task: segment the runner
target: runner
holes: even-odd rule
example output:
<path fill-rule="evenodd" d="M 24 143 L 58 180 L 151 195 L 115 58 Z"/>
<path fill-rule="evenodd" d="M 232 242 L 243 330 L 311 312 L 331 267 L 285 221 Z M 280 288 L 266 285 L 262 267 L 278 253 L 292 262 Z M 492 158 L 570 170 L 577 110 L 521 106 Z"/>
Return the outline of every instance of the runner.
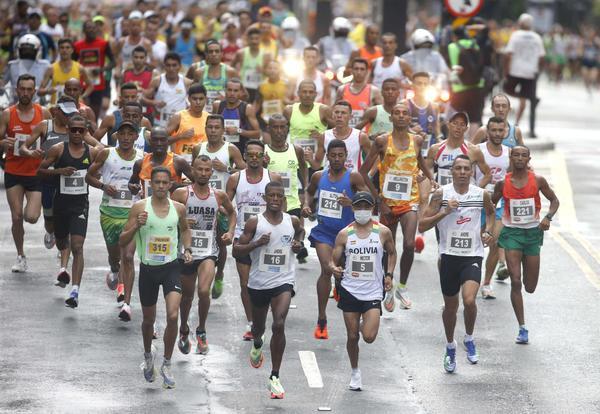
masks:
<path fill-rule="evenodd" d="M 383 104 L 378 105 L 368 108 L 365 112 L 361 120 L 356 126 L 356 128 L 362 130 L 368 125 L 370 125 L 368 131 L 369 137 L 372 141 L 380 134 L 387 134 L 391 133 L 393 129 L 393 125 L 390 118 L 393 107 L 397 104 L 400 94 L 400 85 L 399 81 L 393 78 L 389 78 L 383 81 L 382 90 Z"/>
<path fill-rule="evenodd" d="M 191 79 L 187 79 L 179 73 L 181 68 L 181 59 L 177 53 L 169 52 L 165 55 L 164 62 L 165 73 L 153 78 L 148 89 L 144 93 L 142 100 L 143 104 L 153 106 L 156 111 L 155 124 L 158 126 L 166 127 L 171 117 L 176 113 L 187 108 L 187 104 L 186 99 L 187 91 L 192 83 Z"/>
<path fill-rule="evenodd" d="M 209 184 L 211 188 L 219 190 L 225 190 L 226 184 L 231 174 L 232 173 L 246 168 L 246 164 L 238 148 L 234 145 L 225 141 L 223 137 L 224 131 L 224 120 L 221 115 L 211 114 L 207 116 L 206 127 L 207 142 L 200 143 L 194 147 L 192 155 L 194 159 L 201 155 L 207 155 L 212 161 L 213 173 L 210 179 Z M 217 261 L 217 270 L 211 294 L 213 299 L 217 299 L 222 295 L 223 287 L 224 268 L 226 263 L 227 255 L 226 245 L 222 244 L 222 240 L 221 236 L 226 232 L 229 227 L 228 219 L 220 211 L 217 217 L 218 230 L 217 241 L 219 248 L 219 255 Z"/>
<path fill-rule="evenodd" d="M 330 292 L 332 288 L 331 281 L 332 274 L 330 265 L 336 234 L 352 222 L 351 199 L 357 191 L 363 191 L 368 190 L 359 172 L 349 170 L 345 166 L 348 153 L 346 145 L 342 140 L 335 139 L 327 146 L 327 156 L 329 167 L 313 174 L 304 195 L 305 199 L 302 215 L 306 218 L 316 213 L 317 217 L 317 224 L 311 231 L 309 238 L 311 246 L 315 248 L 321 268 L 321 272 L 317 282 L 318 310 L 318 319 L 314 334 L 315 339 L 328 339 L 326 308 Z M 319 202 L 315 211 L 313 207 L 315 202 Z"/>
<path fill-rule="evenodd" d="M 152 344 L 158 294 L 161 284 L 163 289 L 167 322 L 164 334 L 164 360 L 160 370 L 163 381 L 163 388 L 175 388 L 175 380 L 171 372 L 171 357 L 177 337 L 179 307 L 181 299 L 180 266 L 177 256 L 179 239 L 183 248 L 183 258 L 185 264 L 192 262 L 191 234 L 186 217 L 186 206 L 169 199 L 169 190 L 174 179 L 169 168 L 160 166 L 152 168 L 151 177 L 152 195 L 134 204 L 130 211 L 128 220 L 119 239 L 120 247 L 125 248 L 135 239 L 136 249 L 140 258 L 139 283 L 140 300 L 143 315 L 142 332 L 144 347 L 144 360 L 143 371 L 146 381 L 153 382 L 156 378 L 156 370 L 154 366 L 155 354 Z M 166 132 L 163 136 L 166 145 Z"/>
<path fill-rule="evenodd" d="M 266 66 L 265 72 L 266 78 L 260 85 L 254 107 L 259 110 L 259 123 L 261 123 L 261 127 L 265 127 L 272 115 L 281 113 L 286 104 L 290 103 L 287 98 L 289 87 L 289 82 L 281 77 L 281 64 L 276 60 L 271 60 Z"/>
<path fill-rule="evenodd" d="M 496 94 L 491 101 L 491 109 L 495 117 L 499 118 L 505 121 L 508 128 L 501 144 L 512 148 L 517 145 L 522 146 L 524 145 L 521 129 L 518 125 L 511 125 L 508 121 L 508 116 L 511 110 L 510 103 L 510 99 L 505 94 Z M 485 142 L 489 137 L 485 134 L 488 130 L 487 126 L 481 126 L 474 135 L 472 141 L 473 144 L 479 144 Z"/>
<path fill-rule="evenodd" d="M 348 125 L 350 124 L 352 107 L 348 101 L 341 100 L 336 102 L 332 109 L 332 117 L 335 125 L 334 128 L 326 130 L 323 135 L 323 138 L 318 140 L 318 147 L 316 157 L 316 161 L 320 166 L 325 156 L 325 148 L 327 148 L 330 142 L 336 139 L 343 141 L 346 146 L 347 154 L 345 167 L 350 170 L 358 171 L 363 161 L 363 154 L 368 153 L 371 143 L 366 133 L 365 133 Z M 327 160 L 324 167 L 329 166 Z"/>
<path fill-rule="evenodd" d="M 124 70 L 123 75 L 123 83 L 133 82 L 137 87 L 139 92 L 138 95 L 142 99 L 143 92 L 150 87 L 151 82 L 155 74 L 155 72 L 152 67 L 148 63 L 148 51 L 142 46 L 136 46 L 132 52 L 132 65 Z M 150 118 L 152 118 L 152 107 L 148 107 L 143 110 L 144 114 Z"/>
<path fill-rule="evenodd" d="M 368 108 L 382 103 L 382 97 L 379 88 L 368 83 L 369 65 L 367 60 L 360 58 L 356 58 L 352 63 L 351 69 L 352 81 L 346 84 L 341 85 L 338 89 L 336 99 L 337 101 L 344 100 L 351 104 L 352 114 L 348 125 L 353 128 L 360 122 L 365 112 Z"/>
<path fill-rule="evenodd" d="M 206 95 L 206 90 L 204 86 L 198 83 L 194 83 L 189 88 L 187 94 L 188 96 L 189 108 L 181 111 L 172 116 L 166 128 L 167 132 L 170 136 L 169 142 L 174 153 L 181 156 L 190 164 L 192 160 L 192 149 L 200 142 L 206 141 L 205 125 L 209 113 L 205 111 Z"/>
<path fill-rule="evenodd" d="M 523 300 L 521 290 L 523 284 L 527 293 L 533 293 L 536 289 L 539 277 L 540 261 L 540 252 L 543 241 L 543 232 L 549 230 L 551 222 L 559 207 L 559 200 L 544 177 L 536 174 L 529 169 L 529 163 L 531 158 L 529 148 L 522 146 L 517 146 L 512 149 L 510 157 L 511 163 L 511 172 L 507 173 L 505 179 L 496 184 L 492 198 L 492 202 L 496 203 L 502 198 L 504 202 L 504 207 L 502 216 L 503 228 L 498 238 L 498 244 L 505 250 L 507 265 L 511 279 L 511 300 L 516 317 L 519 324 L 519 333 L 516 339 L 517 344 L 528 344 L 528 330 L 525 324 Z M 540 220 L 541 201 L 539 195 L 540 191 L 550 202 L 548 213 Z"/>
<path fill-rule="evenodd" d="M 116 63 L 114 73 L 114 77 L 119 81 L 125 69 L 132 63 L 133 55 L 133 50 L 138 46 L 144 47 L 148 53 L 152 53 L 152 45 L 150 41 L 143 36 L 143 14 L 139 11 L 135 10 L 130 13 L 127 20 L 128 23 L 127 28 L 129 33 L 125 36 L 116 35 L 117 38 L 114 49 L 114 54 L 116 59 Z"/>
<path fill-rule="evenodd" d="M 192 167 L 194 178 L 193 184 L 176 190 L 170 198 L 186 206 L 191 233 L 191 240 L 192 262 L 181 266 L 181 276 L 182 298 L 180 306 L 181 322 L 179 334 L 178 349 L 185 354 L 189 354 L 190 348 L 188 318 L 194 297 L 196 278 L 198 279 L 198 325 L 196 329 L 196 336 L 197 342 L 196 353 L 206 355 L 209 350 L 205 326 L 210 306 L 210 295 L 211 285 L 215 276 L 215 268 L 220 249 L 232 243 L 236 220 L 236 213 L 225 191 L 214 189 L 210 186 L 210 180 L 213 174 L 212 159 L 205 155 L 200 155 L 193 160 Z M 229 225 L 227 230 L 219 236 L 217 216 L 221 208 L 226 212 Z M 221 243 L 216 243 L 219 237 Z"/>
<path fill-rule="evenodd" d="M 362 387 L 361 371 L 358 367 L 360 333 L 367 344 L 373 343 L 378 333 L 380 317 L 382 312 L 381 305 L 384 290 L 391 291 L 393 287 L 393 275 L 397 257 L 393 236 L 388 228 L 372 219 L 372 213 L 376 204 L 370 192 L 357 192 L 352 199 L 352 208 L 355 220 L 339 232 L 336 238 L 330 265 L 339 286 L 339 297 L 338 308 L 342 309 L 347 332 L 347 340 L 346 347 L 350 361 L 352 371 L 349 390 L 360 391 Z"/>
<path fill-rule="evenodd" d="M 378 46 L 380 34 L 379 25 L 371 24 L 366 27 L 364 39 L 365 45 L 353 51 L 350 56 L 346 69 L 349 75 L 353 62 L 358 58 L 364 59 L 368 62 L 369 70 L 372 68 L 372 62 L 383 55 L 382 48 Z"/>
<path fill-rule="evenodd" d="M 234 248 L 244 229 L 244 225 L 252 217 L 264 212 L 266 204 L 264 197 L 266 185 L 272 181 L 281 182 L 281 177 L 275 173 L 263 168 L 265 148 L 263 142 L 256 140 L 249 140 L 244 155 L 247 167 L 241 171 L 233 173 L 229 178 L 226 185 L 227 194 L 230 200 L 235 200 L 237 211 L 237 220 L 234 238 Z M 252 340 L 252 311 L 248 289 L 248 280 L 251 268 L 251 261 L 248 255 L 235 257 L 237 270 L 240 278 L 241 298 L 247 320 L 246 330 L 242 338 L 247 341 Z"/>
<path fill-rule="evenodd" d="M 412 77 L 412 70 L 407 63 L 396 55 L 398 45 L 396 35 L 388 32 L 381 36 L 382 49 L 383 55 L 372 61 L 371 79 L 371 83 L 381 90 L 384 79 L 391 78 L 397 79 L 402 89 L 406 89 L 408 86 L 407 80 Z"/>
<path fill-rule="evenodd" d="M 119 109 L 115 110 L 112 114 L 104 116 L 100 125 L 94 134 L 94 138 L 100 141 L 106 133 L 107 139 L 107 145 L 112 146 L 116 146 L 116 137 L 113 138 L 113 134 L 119 127 L 123 120 L 122 109 L 128 103 L 138 103 L 138 87 L 133 83 L 125 83 L 121 85 L 118 104 Z M 141 126 L 151 130 L 152 126 L 148 119 L 143 118 L 141 121 Z"/>
<path fill-rule="evenodd" d="M 394 293 L 403 309 L 408 309 L 412 308 L 412 302 L 408 296 L 406 284 L 413 264 L 415 248 L 415 236 L 417 228 L 419 198 L 418 175 L 420 170 L 426 178 L 433 180 L 433 176 L 426 167 L 421 152 L 423 139 L 418 135 L 409 133 L 411 119 L 408 101 L 404 100 L 394 106 L 391 116 L 393 130 L 391 134 L 377 137 L 360 169 L 361 173 L 374 197 L 381 200 L 379 210 L 382 223 L 390 228 L 395 243 L 398 223 L 401 227 L 403 238 L 403 248 L 400 260 L 400 282 L 395 288 L 386 293 L 384 305 L 388 313 L 395 309 Z M 379 158 L 379 185 L 377 186 L 369 179 L 368 173 Z"/>
<path fill-rule="evenodd" d="M 239 73 L 242 81 L 249 96 L 248 102 L 255 102 L 259 86 L 263 79 L 263 74 L 268 63 L 271 57 L 267 52 L 263 52 L 260 47 L 261 35 L 260 29 L 256 28 L 250 28 L 246 34 L 247 46 L 238 51 L 232 64 Z"/>
<path fill-rule="evenodd" d="M 38 174 L 42 176 L 55 177 L 57 190 L 53 202 L 53 212 L 54 232 L 58 249 L 62 251 L 69 248 L 73 257 L 72 268 L 72 289 L 65 303 L 67 307 L 77 308 L 79 301 L 79 290 L 81 283 L 84 266 L 83 246 L 87 232 L 89 204 L 88 199 L 88 187 L 85 181 L 85 175 L 96 154 L 84 141 L 83 137 L 86 133 L 86 119 L 76 113 L 68 120 L 68 142 L 57 143 L 50 148 L 39 167 Z M 57 285 L 64 288 L 71 281 L 68 272 L 60 270 L 57 279 Z"/>
<path fill-rule="evenodd" d="M 295 262 L 290 259 L 291 253 L 299 253 L 304 235 L 304 230 L 298 218 L 283 212 L 285 205 L 285 192 L 282 184 L 277 181 L 266 183 L 263 197 L 266 203 L 266 208 L 264 212 L 248 219 L 245 224 L 243 232 L 233 247 L 233 254 L 240 258 L 249 256 L 252 262 L 249 274 L 248 289 L 253 319 L 252 331 L 253 345 L 250 352 L 250 362 L 252 367 L 261 368 L 264 357 L 262 352 L 267 315 L 270 305 L 273 319 L 270 345 L 272 366 L 269 384 L 272 399 L 283 399 L 285 391 L 280 381 L 280 368 L 286 343 L 285 332 L 285 323 L 291 300 L 294 295 L 295 277 Z"/>
<path fill-rule="evenodd" d="M 492 234 L 496 214 L 488 192 L 469 183 L 473 174 L 472 162 L 467 155 L 460 154 L 453 161 L 451 170 L 452 182 L 441 187 L 434 193 L 424 216 L 419 225 L 419 231 L 424 232 L 435 225 L 439 232 L 439 252 L 441 256 L 440 273 L 440 281 L 444 304 L 442 316 L 447 342 L 444 360 L 444 368 L 449 374 L 456 370 L 456 343 L 454 336 L 461 290 L 464 309 L 465 336 L 463 342 L 467 352 L 467 359 L 472 364 L 476 364 L 479 359 L 473 335 L 477 312 L 476 298 L 481 280 L 481 269 L 485 246 L 490 245 L 495 241 Z M 482 211 L 485 211 L 485 231 L 481 231 Z"/>
<path fill-rule="evenodd" d="M 184 70 L 190 67 L 194 61 L 197 54 L 197 41 L 192 31 L 194 27 L 194 23 L 192 19 L 185 17 L 177 23 L 179 30 L 174 33 L 168 40 L 169 49 L 177 53 L 181 57 Z"/>
<path fill-rule="evenodd" d="M 236 70 L 221 61 L 223 53 L 221 44 L 216 40 L 212 39 L 205 42 L 205 66 L 198 67 L 194 64 L 189 68 L 186 74 L 187 78 L 203 84 L 207 91 L 207 100 L 206 105 L 207 111 L 212 112 L 214 101 L 224 99 L 227 80 L 238 76 Z"/>
<path fill-rule="evenodd" d="M 304 49 L 303 54 L 304 69 L 296 81 L 296 90 L 290 91 L 298 94 L 290 96 L 290 101 L 302 101 L 302 98 L 300 88 L 305 81 L 311 81 L 315 86 L 315 98 L 312 100 L 325 105 L 329 105 L 331 101 L 331 83 L 324 73 L 317 69 L 317 66 L 320 60 L 320 52 L 317 46 L 309 46 Z"/>
<path fill-rule="evenodd" d="M 281 176 L 286 198 L 286 205 L 287 213 L 300 219 L 300 223 L 303 224 L 303 219 L 301 214 L 302 206 L 302 201 L 299 196 L 299 189 L 305 187 L 308 180 L 308 173 L 302 148 L 296 145 L 292 145 L 287 142 L 287 138 L 289 131 L 289 124 L 286 118 L 281 114 L 274 114 L 269 121 L 269 131 L 271 142 L 265 147 L 265 158 L 268 163 L 268 169 L 277 173 Z M 302 247 L 297 256 L 299 263 L 306 263 L 306 258 L 309 254 L 302 241 Z"/>
<path fill-rule="evenodd" d="M 92 134 L 96 131 L 97 127 L 96 119 L 97 119 L 95 114 L 91 107 L 87 106 L 82 100 L 82 95 L 83 89 L 80 80 L 75 78 L 70 78 L 65 82 L 64 87 L 64 95 L 73 98 L 78 111 L 82 116 L 88 120 L 88 131 Z"/>
<path fill-rule="evenodd" d="M 133 272 L 133 257 L 135 253 L 135 244 L 131 243 L 122 249 L 118 244 L 119 236 L 122 232 L 133 204 L 139 200 L 139 196 L 132 194 L 128 187 L 128 183 L 132 173 L 135 162 L 143 158 L 143 152 L 134 146 L 139 134 L 137 125 L 128 121 L 123 121 L 117 131 L 118 147 L 105 149 L 100 152 L 88 170 L 85 181 L 91 186 L 103 191 L 102 200 L 100 206 L 100 222 L 108 255 L 110 270 L 106 276 L 106 283 L 109 289 L 114 290 L 118 288 L 118 295 L 124 294 L 124 281 L 135 278 L 132 274 L 124 275 L 124 271 Z M 123 305 L 119 313 L 119 318 L 124 321 L 129 321 L 131 317 L 131 310 L 128 303 L 123 303 L 124 297 L 121 301 Z M 120 266 L 127 256 L 131 261 L 131 266 Z"/>
<path fill-rule="evenodd" d="M 41 181 L 36 175 L 41 160 L 37 158 L 21 157 L 19 151 L 21 143 L 27 140 L 32 132 L 33 127 L 45 119 L 51 118 L 50 112 L 32 101 L 35 94 L 35 77 L 28 74 L 19 76 L 16 86 L 16 92 L 18 103 L 5 109 L 0 118 L 0 138 L 6 159 L 4 167 L 4 182 L 6 190 L 6 196 L 11 213 L 12 225 L 12 236 L 17 252 L 17 261 L 12 267 L 12 272 L 27 272 L 27 263 L 23 247 L 24 241 L 24 233 L 23 220 L 34 225 L 37 221 L 41 213 Z"/>
<path fill-rule="evenodd" d="M 478 145 L 484 155 L 486 163 L 490 168 L 492 177 L 491 181 L 485 188 L 488 193 L 492 196 L 496 182 L 503 181 L 510 165 L 510 148 L 502 143 L 506 132 L 507 123 L 503 118 L 493 117 L 488 120 L 486 133 L 487 141 Z M 490 284 L 492 276 L 500 257 L 500 250 L 497 244 L 489 245 L 489 251 L 485 266 L 485 277 L 481 289 L 481 294 L 484 299 L 492 299 L 496 297 Z M 496 210 L 496 219 L 492 234 L 499 235 L 502 229 L 502 221 L 501 221 L 503 206 L 501 199 L 500 205 Z M 508 272 L 505 265 L 504 253 L 499 270 L 504 268 L 508 278 Z M 481 172 L 477 168 L 475 176 L 477 181 L 481 176 Z"/>
<path fill-rule="evenodd" d="M 142 114 L 142 105 L 138 102 L 129 102 L 124 105 L 121 111 L 122 122 L 129 122 L 133 124 L 138 134 L 136 139 L 133 145 L 135 149 L 144 152 L 150 152 L 150 147 L 149 141 L 150 135 L 150 128 L 141 125 L 145 121 L 147 121 Z M 119 144 L 117 139 L 116 145 L 118 148 Z"/>

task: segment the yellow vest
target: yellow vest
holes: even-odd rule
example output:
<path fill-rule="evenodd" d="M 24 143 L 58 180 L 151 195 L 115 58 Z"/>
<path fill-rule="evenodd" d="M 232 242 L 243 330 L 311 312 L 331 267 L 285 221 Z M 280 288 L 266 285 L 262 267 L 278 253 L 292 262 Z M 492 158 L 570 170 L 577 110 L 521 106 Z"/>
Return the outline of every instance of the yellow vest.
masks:
<path fill-rule="evenodd" d="M 59 64 L 59 61 L 52 64 L 53 71 L 52 80 L 52 87 L 56 87 L 57 91 L 56 93 L 52 94 L 51 101 L 52 104 L 56 104 L 57 100 L 64 94 L 64 86 L 67 81 L 72 78 L 81 80 L 80 64 L 76 61 L 72 61 L 70 72 L 64 73 Z"/>
<path fill-rule="evenodd" d="M 199 118 L 192 116 L 187 109 L 179 112 L 180 118 L 179 128 L 175 131 L 173 135 L 176 135 L 184 132 L 191 128 L 195 129 L 193 138 L 179 140 L 172 145 L 172 151 L 177 154 L 182 156 L 191 163 L 191 159 L 193 147 L 199 143 L 207 140 L 205 130 L 206 120 L 209 114 L 208 112 L 203 111 L 202 116 Z"/>

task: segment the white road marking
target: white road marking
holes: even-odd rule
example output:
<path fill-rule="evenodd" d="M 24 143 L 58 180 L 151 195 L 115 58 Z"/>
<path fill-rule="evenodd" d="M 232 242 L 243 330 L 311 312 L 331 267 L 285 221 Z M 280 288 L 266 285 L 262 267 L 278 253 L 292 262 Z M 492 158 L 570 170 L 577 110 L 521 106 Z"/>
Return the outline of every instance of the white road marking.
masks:
<path fill-rule="evenodd" d="M 316 357 L 314 352 L 310 351 L 298 351 L 302 367 L 310 388 L 323 388 L 323 382 L 317 362 Z"/>

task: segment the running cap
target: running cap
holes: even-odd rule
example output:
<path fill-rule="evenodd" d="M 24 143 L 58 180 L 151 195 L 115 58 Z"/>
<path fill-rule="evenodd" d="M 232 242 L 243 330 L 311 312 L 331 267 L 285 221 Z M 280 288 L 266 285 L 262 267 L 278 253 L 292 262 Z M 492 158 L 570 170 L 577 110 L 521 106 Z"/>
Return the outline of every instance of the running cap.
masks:
<path fill-rule="evenodd" d="M 462 117 L 468 125 L 469 123 L 469 117 L 467 113 L 463 111 L 460 111 L 453 114 L 448 121 L 452 121 L 456 118 L 458 117 Z"/>
<path fill-rule="evenodd" d="M 60 102 L 59 101 L 58 106 L 62 112 L 66 115 L 67 115 L 80 112 L 79 111 L 75 103 L 76 102 L 69 101 L 65 101 L 67 102 Z"/>
<path fill-rule="evenodd" d="M 375 205 L 375 202 L 370 192 L 362 191 L 356 193 L 355 194 L 352 199 L 352 205 L 354 205 L 360 202 L 365 201 L 369 203 L 371 205 Z"/>
<path fill-rule="evenodd" d="M 105 22 L 105 20 L 104 16 L 100 15 L 97 15 L 93 17 L 92 20 L 94 23 L 100 22 L 103 23 Z"/>
<path fill-rule="evenodd" d="M 272 15 L 272 11 L 271 7 L 267 6 L 262 6 L 264 7 L 259 8 L 258 13 L 259 16 Z"/>
<path fill-rule="evenodd" d="M 136 125 L 129 121 L 123 121 L 120 125 L 117 131 L 120 131 L 127 128 L 134 130 L 136 132 L 138 132 L 138 128 Z"/>
<path fill-rule="evenodd" d="M 151 9 L 152 10 L 148 10 L 144 13 L 143 18 L 146 19 L 156 16 L 158 16 L 158 14 L 155 10 Z"/>
<path fill-rule="evenodd" d="M 140 12 L 142 11 L 135 10 L 130 13 L 128 19 L 131 20 L 142 20 L 143 18 L 143 14 Z"/>

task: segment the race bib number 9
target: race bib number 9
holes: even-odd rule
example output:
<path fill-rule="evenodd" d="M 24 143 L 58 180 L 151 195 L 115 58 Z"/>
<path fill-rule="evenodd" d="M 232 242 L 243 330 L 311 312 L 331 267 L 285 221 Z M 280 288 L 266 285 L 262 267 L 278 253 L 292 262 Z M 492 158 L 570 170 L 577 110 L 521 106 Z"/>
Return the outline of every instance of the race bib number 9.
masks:
<path fill-rule="evenodd" d="M 205 230 L 196 230 L 192 229 L 191 231 L 192 241 L 191 245 L 192 255 L 195 257 L 203 257 L 209 255 L 212 251 L 212 245 L 213 231 Z"/>
<path fill-rule="evenodd" d="M 279 273 L 287 271 L 289 268 L 290 247 L 281 247 L 277 248 L 262 248 L 259 259 L 259 271 L 264 272 L 270 272 Z"/>
<path fill-rule="evenodd" d="M 88 170 L 76 170 L 72 175 L 68 176 L 60 175 L 60 193 L 67 195 L 80 195 L 87 194 L 87 185 L 85 182 L 85 176 Z"/>
<path fill-rule="evenodd" d="M 327 191 L 322 189 L 319 193 L 319 204 L 318 215 L 337 219 L 341 219 L 342 215 L 342 208 L 337 199 L 343 195 L 340 193 Z"/>
<path fill-rule="evenodd" d="M 510 199 L 510 210 L 511 222 L 515 224 L 526 224 L 531 223 L 536 221 L 535 210 L 535 202 L 533 198 L 526 199 Z"/>
<path fill-rule="evenodd" d="M 167 236 L 166 237 L 152 236 L 148 236 L 146 245 L 147 247 L 146 251 L 147 257 L 150 260 L 158 262 L 166 262 L 167 258 L 171 256 L 171 238 Z"/>
<path fill-rule="evenodd" d="M 366 255 L 352 254 L 350 257 L 350 263 L 351 277 L 363 280 L 375 280 L 374 267 L 375 258 L 370 255 Z"/>
<path fill-rule="evenodd" d="M 448 232 L 446 251 L 449 255 L 464 256 L 474 256 L 474 233 L 469 231 L 463 231 L 457 230 Z"/>
<path fill-rule="evenodd" d="M 386 198 L 394 200 L 399 200 L 406 201 L 410 200 L 411 193 L 412 189 L 412 177 L 400 175 L 386 174 L 384 182 L 383 195 Z"/>

